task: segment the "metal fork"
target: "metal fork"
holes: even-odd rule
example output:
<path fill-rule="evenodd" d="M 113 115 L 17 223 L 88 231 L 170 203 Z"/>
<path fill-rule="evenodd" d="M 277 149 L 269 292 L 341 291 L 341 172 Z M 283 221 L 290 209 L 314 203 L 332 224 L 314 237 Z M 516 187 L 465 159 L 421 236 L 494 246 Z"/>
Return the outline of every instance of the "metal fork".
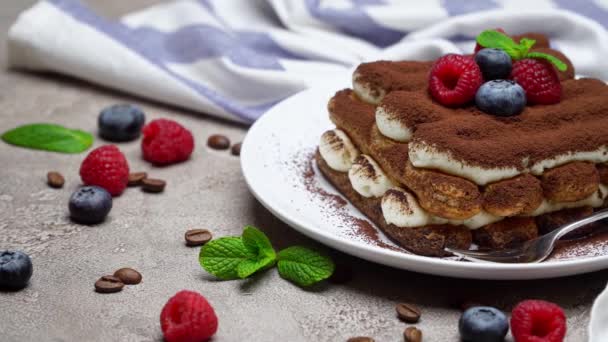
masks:
<path fill-rule="evenodd" d="M 510 263 L 537 263 L 546 259 L 552 252 L 557 241 L 566 234 L 579 228 L 608 217 L 608 208 L 595 213 L 590 216 L 568 224 L 540 237 L 533 239 L 513 248 L 497 250 L 465 250 L 445 248 L 446 251 L 470 261 L 479 262 Z"/>

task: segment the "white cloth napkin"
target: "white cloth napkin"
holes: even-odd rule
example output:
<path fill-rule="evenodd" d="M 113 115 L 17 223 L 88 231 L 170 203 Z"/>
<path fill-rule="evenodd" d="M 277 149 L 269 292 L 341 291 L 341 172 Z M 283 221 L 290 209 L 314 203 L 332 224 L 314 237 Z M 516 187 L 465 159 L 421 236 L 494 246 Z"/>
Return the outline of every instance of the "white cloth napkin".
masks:
<path fill-rule="evenodd" d="M 608 286 L 598 297 L 595 302 L 591 311 L 591 319 L 589 327 L 589 342 L 604 342 L 608 341 Z"/>
<path fill-rule="evenodd" d="M 49 0 L 40 2 L 20 16 L 9 32 L 9 62 L 12 67 L 59 72 L 144 97 L 236 121 L 252 122 L 279 101 L 302 90 L 345 75 L 354 66 L 364 61 L 379 59 L 433 59 L 447 52 L 470 53 L 474 37 L 483 29 L 500 27 L 513 34 L 534 31 L 550 34 L 554 47 L 563 50 L 573 61 L 578 74 L 608 79 L 608 35 L 602 24 L 608 25 L 607 1 L 543 0 L 444 0 L 185 0 L 159 5 L 126 16 L 119 21 L 111 21 L 98 16 L 79 3 L 71 0 Z M 598 20 L 601 24 L 588 18 L 563 9 L 573 10 Z"/>

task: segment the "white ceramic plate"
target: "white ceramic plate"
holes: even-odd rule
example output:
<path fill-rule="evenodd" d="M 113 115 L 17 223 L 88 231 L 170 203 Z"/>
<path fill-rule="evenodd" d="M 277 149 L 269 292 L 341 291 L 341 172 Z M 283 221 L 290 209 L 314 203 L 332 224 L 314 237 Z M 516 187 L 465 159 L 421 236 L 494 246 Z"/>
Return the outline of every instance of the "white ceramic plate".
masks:
<path fill-rule="evenodd" d="M 343 207 L 334 196 L 338 193 L 319 173 L 307 168 L 309 158 L 315 150 L 321 134 L 333 126 L 329 120 L 326 105 L 335 90 L 339 88 L 339 84 L 309 90 L 295 95 L 274 107 L 251 127 L 243 144 L 241 154 L 241 164 L 246 181 L 251 191 L 263 205 L 275 215 L 298 231 L 335 249 L 375 262 L 407 270 L 451 277 L 483 279 L 527 279 L 548 278 L 578 274 L 608 268 L 608 238 L 590 243 L 575 244 L 556 259 L 537 264 L 514 264 L 472 263 L 459 260 L 427 257 L 415 255 L 400 250 L 378 230 L 378 239 L 371 239 L 357 231 L 361 223 L 362 214 L 349 204 Z"/>

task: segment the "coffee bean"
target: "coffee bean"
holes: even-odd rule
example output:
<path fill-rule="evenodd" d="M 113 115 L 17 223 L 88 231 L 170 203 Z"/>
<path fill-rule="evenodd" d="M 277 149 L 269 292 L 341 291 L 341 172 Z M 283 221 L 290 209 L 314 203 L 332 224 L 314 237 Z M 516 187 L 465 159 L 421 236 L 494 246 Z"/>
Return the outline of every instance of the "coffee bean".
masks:
<path fill-rule="evenodd" d="M 190 229 L 185 234 L 186 245 L 191 247 L 204 245 L 212 239 L 212 235 L 210 231 L 205 229 Z"/>
<path fill-rule="evenodd" d="M 137 186 L 141 185 L 143 180 L 147 178 L 147 173 L 145 172 L 137 172 L 133 173 L 128 174 L 128 186 Z"/>
<path fill-rule="evenodd" d="M 419 321 L 421 314 L 421 310 L 414 305 L 407 303 L 399 303 L 396 307 L 397 314 L 400 319 L 408 323 L 415 323 Z"/>
<path fill-rule="evenodd" d="M 158 179 L 157 179 L 146 178 L 142 180 L 142 189 L 147 192 L 154 193 L 159 193 L 163 191 L 166 185 L 166 182 L 162 180 Z"/>
<path fill-rule="evenodd" d="M 230 141 L 227 137 L 223 135 L 216 134 L 210 136 L 207 141 L 207 145 L 211 148 L 220 150 L 224 150 L 229 148 L 230 146 Z"/>
<path fill-rule="evenodd" d="M 114 276 L 120 279 L 124 284 L 131 285 L 139 284 L 142 280 L 142 275 L 137 271 L 131 268 L 121 268 L 114 273 Z"/>
<path fill-rule="evenodd" d="M 375 342 L 375 340 L 374 339 L 370 337 L 359 336 L 357 337 L 353 337 L 348 339 L 347 342 Z"/>
<path fill-rule="evenodd" d="M 65 182 L 65 180 L 63 176 L 58 172 L 54 171 L 51 171 L 47 173 L 47 183 L 50 187 L 55 188 L 62 188 Z"/>
<path fill-rule="evenodd" d="M 232 146 L 231 151 L 232 155 L 236 156 L 240 156 L 242 143 L 237 143 Z"/>
<path fill-rule="evenodd" d="M 101 278 L 95 282 L 95 290 L 99 293 L 113 293 L 121 291 L 125 284 L 118 278 L 111 275 L 101 276 Z"/>
<path fill-rule="evenodd" d="M 421 342 L 422 340 L 422 331 L 420 330 L 415 327 L 409 327 L 407 328 L 406 328 L 403 335 L 404 335 L 404 341 L 407 342 Z"/>

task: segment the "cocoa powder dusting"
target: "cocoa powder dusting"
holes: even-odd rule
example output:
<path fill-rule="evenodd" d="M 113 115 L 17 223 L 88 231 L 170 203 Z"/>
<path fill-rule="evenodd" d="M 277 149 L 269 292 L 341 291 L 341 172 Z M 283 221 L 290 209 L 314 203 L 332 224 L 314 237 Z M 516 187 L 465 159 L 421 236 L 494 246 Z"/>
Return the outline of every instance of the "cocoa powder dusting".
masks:
<path fill-rule="evenodd" d="M 327 206 L 323 210 L 325 215 L 331 215 L 338 218 L 351 229 L 350 236 L 361 239 L 366 242 L 381 248 L 409 253 L 405 250 L 385 242 L 381 238 L 378 231 L 368 220 L 356 217 L 351 215 L 346 207 L 348 203 L 345 199 L 338 195 L 330 193 L 325 190 L 319 185 L 314 167 L 315 150 L 302 150 L 293 157 L 293 165 L 300 171 L 299 173 L 302 177 L 301 181 L 305 188 L 314 198 L 319 200 Z"/>
<path fill-rule="evenodd" d="M 608 86 L 602 82 L 594 79 L 566 80 L 562 82 L 562 101 L 554 105 L 541 105 L 527 106 L 521 114 L 515 117 L 501 118 L 485 114 L 472 105 L 454 109 L 442 106 L 429 97 L 427 91 L 427 74 L 431 64 L 419 62 L 380 62 L 362 64 L 357 70 L 361 81 L 381 88 L 387 93 L 383 104 L 414 132 L 413 142 L 432 146 L 439 151 L 451 153 L 452 157 L 471 165 L 496 168 L 514 167 L 520 170 L 538 161 L 573 152 L 595 150 L 608 144 L 608 135 L 602 133 L 608 129 Z M 352 130 L 365 130 L 369 133 L 369 127 L 353 127 Z M 359 104 L 351 103 L 351 109 L 361 109 Z M 402 88 L 397 83 L 407 81 L 408 87 Z M 400 153 L 402 164 L 408 157 Z M 348 116 L 349 108 L 344 108 L 343 115 Z M 523 164 L 526 159 L 529 165 Z"/>
<path fill-rule="evenodd" d="M 302 170 L 303 182 L 306 189 L 310 193 L 321 199 L 332 208 L 336 209 L 345 207 L 348 203 L 345 199 L 338 195 L 332 194 L 326 191 L 317 185 L 316 176 L 313 166 L 314 156 L 314 152 L 302 152 L 302 155 L 294 159 L 296 165 Z"/>
<path fill-rule="evenodd" d="M 520 115 L 508 118 L 499 118 L 484 114 L 474 108 L 453 110 L 451 114 L 446 114 L 440 121 L 418 124 L 412 141 L 434 146 L 437 150 L 449 153 L 456 159 L 474 165 L 493 168 L 500 167 L 512 167 L 520 169 L 546 159 L 573 152 L 597 150 L 599 147 L 608 145 L 608 136 L 602 133 L 608 130 L 608 86 L 596 80 L 583 80 L 566 81 L 562 83 L 563 91 L 563 99 L 559 104 L 543 106 L 527 106 Z M 440 105 L 430 101 L 425 106 L 432 107 Z M 528 165 L 521 162 L 527 158 Z"/>
<path fill-rule="evenodd" d="M 379 247 L 389 249 L 395 251 L 401 251 L 405 252 L 405 250 L 403 249 L 386 243 L 380 239 L 378 230 L 371 224 L 368 220 L 354 217 L 347 214 L 345 214 L 344 217 L 349 224 L 351 224 L 357 235 L 364 238 L 364 240 L 370 242 Z"/>
<path fill-rule="evenodd" d="M 385 61 L 378 61 L 376 62 L 360 64 L 354 72 L 358 75 L 356 81 L 366 85 L 372 90 L 384 89 L 387 93 L 396 90 L 416 90 L 427 86 L 428 72 L 433 63 L 429 61 L 424 62 L 412 61 L 401 61 L 397 62 Z"/>
<path fill-rule="evenodd" d="M 608 255 L 608 227 L 603 227 L 590 236 L 574 240 L 559 241 L 556 246 L 554 251 L 548 260 L 553 261 L 581 258 L 586 258 L 604 256 Z"/>
<path fill-rule="evenodd" d="M 337 218 L 350 229 L 347 235 L 378 247 L 405 253 L 411 253 L 406 250 L 386 242 L 381 238 L 379 230 L 375 228 L 369 220 L 351 215 L 347 206 L 348 202 L 339 195 L 333 194 L 322 188 L 317 179 L 318 175 L 315 170 L 314 149 L 306 149 L 294 155 L 292 164 L 301 176 L 301 183 L 309 194 L 315 199 L 321 201 L 324 205 L 321 209 L 325 215 Z M 595 234 L 581 239 L 561 241 L 557 244 L 554 252 L 547 260 L 552 261 L 594 257 L 608 255 L 608 227 L 597 230 Z M 445 257 L 444 259 L 463 261 L 467 261 L 453 257 Z"/>

